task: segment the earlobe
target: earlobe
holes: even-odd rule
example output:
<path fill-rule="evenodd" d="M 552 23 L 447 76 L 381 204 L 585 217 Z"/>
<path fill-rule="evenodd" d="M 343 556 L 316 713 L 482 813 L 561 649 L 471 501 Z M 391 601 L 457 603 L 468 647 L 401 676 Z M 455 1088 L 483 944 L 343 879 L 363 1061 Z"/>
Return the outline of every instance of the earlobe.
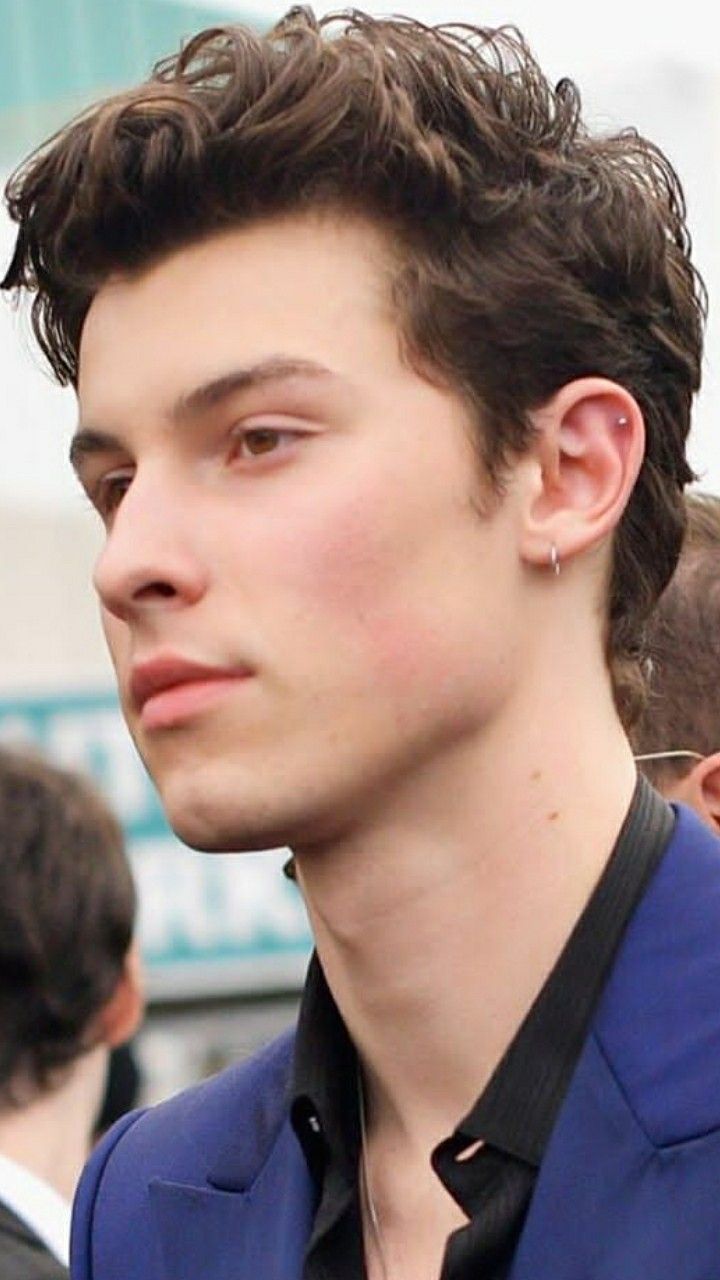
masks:
<path fill-rule="evenodd" d="M 527 564 L 548 565 L 553 545 L 561 563 L 602 542 L 619 523 L 640 469 L 644 452 L 644 426 L 641 412 L 634 398 L 621 386 L 603 378 L 583 378 L 566 385 L 534 416 L 536 472 L 537 482 L 527 502 L 522 552 Z"/>

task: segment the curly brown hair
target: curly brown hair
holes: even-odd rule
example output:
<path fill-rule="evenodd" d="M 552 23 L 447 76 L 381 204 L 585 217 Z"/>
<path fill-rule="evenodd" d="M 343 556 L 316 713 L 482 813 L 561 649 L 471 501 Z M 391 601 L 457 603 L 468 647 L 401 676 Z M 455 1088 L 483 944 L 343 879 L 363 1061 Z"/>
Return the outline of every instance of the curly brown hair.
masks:
<path fill-rule="evenodd" d="M 95 1019 L 116 989 L 132 938 L 136 902 L 135 891 L 119 825 L 103 800 L 83 777 L 54 767 L 41 759 L 3 748 L 0 752 L 0 1108 L 25 1104 L 38 1092 L 51 1088 L 63 1071 L 93 1044 Z"/>
<path fill-rule="evenodd" d="M 642 706 L 641 655 L 643 623 L 674 569 L 684 529 L 683 486 L 693 477 L 684 452 L 692 397 L 699 385 L 705 293 L 691 260 L 683 194 L 673 167 L 658 148 L 631 130 L 593 137 L 581 121 L 579 92 L 568 79 L 550 85 L 517 30 L 425 25 L 410 19 L 380 20 L 354 10 L 317 20 L 310 9 L 297 6 L 265 36 L 236 25 L 205 30 L 156 68 L 148 82 L 97 104 L 44 145 L 10 178 L 6 201 L 20 231 L 3 287 L 34 290 L 33 321 L 38 340 L 60 382 L 76 384 L 82 326 L 93 296 L 111 274 L 137 272 L 194 239 L 274 213 L 322 205 L 362 212 L 387 228 L 397 252 L 393 293 L 405 356 L 429 376 L 440 376 L 465 397 L 477 422 L 480 458 L 499 490 L 506 462 L 528 448 L 532 435 L 531 414 L 569 380 L 599 374 L 622 384 L 636 398 L 646 421 L 648 454 L 616 536 L 606 615 L 606 648 L 618 710 L 628 726 Z"/>

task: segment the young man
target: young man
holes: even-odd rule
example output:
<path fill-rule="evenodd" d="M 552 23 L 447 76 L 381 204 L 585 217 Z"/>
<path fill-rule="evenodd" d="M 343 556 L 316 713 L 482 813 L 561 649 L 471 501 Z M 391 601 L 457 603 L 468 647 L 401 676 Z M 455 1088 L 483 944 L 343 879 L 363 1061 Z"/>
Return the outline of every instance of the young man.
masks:
<path fill-rule="evenodd" d="M 110 1049 L 133 1033 L 141 1012 L 137 959 L 131 943 L 135 909 L 134 889 L 119 826 L 103 801 L 84 779 L 4 748 L 0 752 L 0 1116 L 0 1280 L 58 1280 L 67 1275 L 71 1199 L 82 1167 L 87 1158 L 105 1085 Z"/>
<path fill-rule="evenodd" d="M 71 459 L 108 532 L 95 577 L 127 722 L 179 836 L 207 851 L 291 845 L 317 943 L 297 1030 L 250 1063 L 114 1130 L 88 1168 L 77 1205 L 74 1252 L 76 1280 L 359 1280 L 454 1280 L 477 1275 L 525 1280 L 710 1280 L 720 1252 L 719 1063 L 720 858 L 711 834 L 638 781 L 625 729 L 639 703 L 639 633 L 676 562 L 684 525 L 685 441 L 700 362 L 703 295 L 688 259 L 681 193 L 668 162 L 635 134 L 593 140 L 582 127 L 573 85 L 550 87 L 517 36 L 363 17 L 318 26 L 303 8 L 263 38 L 236 27 L 202 33 L 146 85 L 97 106 L 28 162 L 8 190 L 20 237 L 5 284 L 36 289 L 35 329 L 58 377 L 76 385 L 81 413 Z"/>
<path fill-rule="evenodd" d="M 680 562 L 651 619 L 646 640 L 651 662 L 648 702 L 632 735 L 644 773 L 664 796 L 691 805 L 712 830 L 720 834 L 720 496 L 694 492 L 687 496 L 688 530 Z"/>

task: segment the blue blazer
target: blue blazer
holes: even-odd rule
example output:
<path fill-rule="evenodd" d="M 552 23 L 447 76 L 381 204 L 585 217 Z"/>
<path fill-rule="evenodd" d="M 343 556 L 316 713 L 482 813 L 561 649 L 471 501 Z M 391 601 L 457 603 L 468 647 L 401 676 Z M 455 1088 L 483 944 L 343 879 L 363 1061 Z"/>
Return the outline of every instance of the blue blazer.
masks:
<path fill-rule="evenodd" d="M 679 809 L 674 835 L 645 896 L 629 924 L 547 1149 L 511 1272 L 511 1280 L 720 1280 L 720 842 L 687 810 Z M 249 1063 L 230 1070 L 156 1108 L 123 1118 L 97 1149 L 83 1176 L 76 1201 L 72 1249 L 73 1280 L 301 1280 L 304 1250 L 314 1214 L 314 1189 L 288 1117 L 288 1088 L 292 1059 L 292 1036 L 288 1033 Z"/>

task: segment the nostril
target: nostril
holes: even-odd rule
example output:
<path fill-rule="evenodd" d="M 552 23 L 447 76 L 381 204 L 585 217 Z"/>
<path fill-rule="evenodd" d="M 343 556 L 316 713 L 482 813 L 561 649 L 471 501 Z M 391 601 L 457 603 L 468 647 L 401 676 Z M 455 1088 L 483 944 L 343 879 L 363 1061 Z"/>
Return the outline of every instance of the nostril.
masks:
<path fill-rule="evenodd" d="M 177 593 L 176 589 L 169 583 L 161 580 L 148 583 L 137 590 L 134 594 L 136 600 L 147 600 L 159 598 L 165 599 L 174 597 Z"/>

